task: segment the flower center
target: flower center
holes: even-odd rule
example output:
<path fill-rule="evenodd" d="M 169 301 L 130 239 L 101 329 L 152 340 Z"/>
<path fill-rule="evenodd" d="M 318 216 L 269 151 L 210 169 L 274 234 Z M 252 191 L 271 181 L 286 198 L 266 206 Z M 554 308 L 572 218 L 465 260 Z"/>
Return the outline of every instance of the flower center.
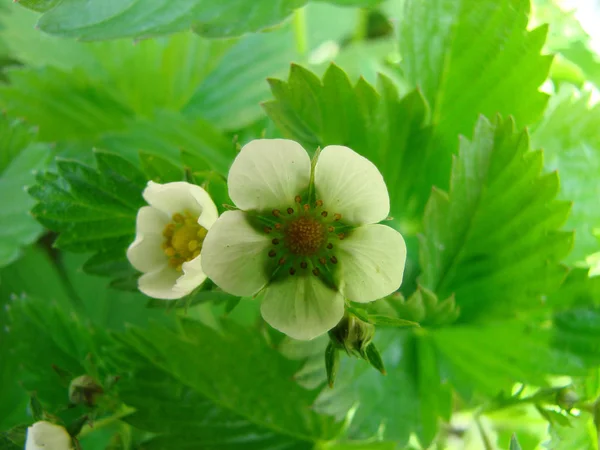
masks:
<path fill-rule="evenodd" d="M 310 256 L 316 254 L 321 248 L 326 238 L 325 227 L 323 224 L 314 218 L 306 216 L 302 216 L 289 223 L 284 231 L 284 241 L 291 253 L 303 256 Z"/>
<path fill-rule="evenodd" d="M 312 205 L 307 203 L 303 204 L 301 196 L 295 196 L 296 203 L 284 210 L 274 209 L 272 213 L 273 218 L 265 219 L 264 232 L 272 236 L 272 246 L 267 253 L 270 258 L 274 258 L 280 268 L 286 271 L 291 275 L 312 273 L 316 276 L 330 278 L 335 266 L 338 262 L 334 248 L 335 242 L 344 239 L 345 235 L 344 231 L 348 227 L 340 223 L 341 214 L 334 213 L 330 214 L 325 208 L 322 201 L 318 200 Z"/>
<path fill-rule="evenodd" d="M 168 258 L 168 264 L 180 272 L 184 262 L 191 261 L 200 255 L 203 241 L 208 231 L 197 223 L 198 218 L 187 211 L 183 214 L 177 213 L 172 216 L 172 222 L 166 225 L 163 234 L 165 241 L 162 246 L 164 251 Z"/>

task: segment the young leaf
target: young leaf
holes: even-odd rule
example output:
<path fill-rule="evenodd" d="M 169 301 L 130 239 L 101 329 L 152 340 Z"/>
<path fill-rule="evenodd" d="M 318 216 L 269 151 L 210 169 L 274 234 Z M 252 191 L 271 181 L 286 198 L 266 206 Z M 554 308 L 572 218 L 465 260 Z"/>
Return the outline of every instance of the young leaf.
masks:
<path fill-rule="evenodd" d="M 497 119 L 493 124 L 480 117 L 472 141 L 462 140 L 458 156 L 454 159 L 449 195 L 437 189 L 433 191 L 425 212 L 420 260 L 422 269 L 421 284 L 444 298 L 454 293 L 461 311 L 460 320 L 466 322 L 493 313 L 509 316 L 515 315 L 515 307 L 520 311 L 541 306 L 541 296 L 549 293 L 558 288 L 567 272 L 559 263 L 568 253 L 572 244 L 572 234 L 558 231 L 566 220 L 571 205 L 554 199 L 559 189 L 557 173 L 542 175 L 542 152 L 529 150 L 527 132 L 515 132 L 514 121 Z"/>
<path fill-rule="evenodd" d="M 168 0 L 147 0 L 143 2 L 135 1 L 125 4 L 117 0 L 72 0 L 67 3 L 52 4 L 51 8 L 46 9 L 38 24 L 39 28 L 47 33 L 84 40 L 102 40 L 129 37 L 147 38 L 191 28 L 200 34 L 211 37 L 229 37 L 262 30 L 275 25 L 282 21 L 296 9 L 305 5 L 309 0 L 258 0 L 249 8 L 246 0 L 236 0 L 215 4 L 209 0 L 174 1 Z M 374 6 L 382 0 L 327 0 L 331 3 L 351 6 Z M 31 1 L 24 4 L 30 7 Z"/>

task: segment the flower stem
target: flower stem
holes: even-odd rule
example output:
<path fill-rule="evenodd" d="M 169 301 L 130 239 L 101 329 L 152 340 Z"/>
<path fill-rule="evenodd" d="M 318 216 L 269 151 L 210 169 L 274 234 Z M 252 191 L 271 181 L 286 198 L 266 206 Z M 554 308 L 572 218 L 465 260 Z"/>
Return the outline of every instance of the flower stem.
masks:
<path fill-rule="evenodd" d="M 81 438 L 99 429 L 105 428 L 110 426 L 124 418 L 134 413 L 136 410 L 135 408 L 124 405 L 122 405 L 120 409 L 113 415 L 109 417 L 96 421 L 93 426 L 85 425 L 77 437 Z"/>
<path fill-rule="evenodd" d="M 368 32 L 368 28 L 369 10 L 365 8 L 358 8 L 358 17 L 357 22 L 356 29 L 353 36 L 353 42 L 359 42 L 365 39 Z"/>
<path fill-rule="evenodd" d="M 295 41 L 296 45 L 296 49 L 299 55 L 302 56 L 306 55 L 308 48 L 307 38 L 306 31 L 306 16 L 305 7 L 295 10 L 293 17 L 293 25 Z"/>

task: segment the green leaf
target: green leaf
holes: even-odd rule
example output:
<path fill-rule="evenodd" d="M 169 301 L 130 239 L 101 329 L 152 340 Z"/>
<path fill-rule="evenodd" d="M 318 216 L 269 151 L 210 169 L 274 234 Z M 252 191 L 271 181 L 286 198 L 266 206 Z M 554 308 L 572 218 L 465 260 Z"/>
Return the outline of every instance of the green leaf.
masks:
<path fill-rule="evenodd" d="M 571 269 L 564 282 L 557 291 L 548 297 L 548 305 L 555 308 L 576 307 L 581 307 L 591 305 L 600 305 L 600 277 L 596 276 L 591 278 L 588 274 L 588 270 L 583 268 Z"/>
<path fill-rule="evenodd" d="M 143 448 L 150 450 L 189 449 L 203 448 L 210 449 L 269 449 L 309 450 L 312 446 L 311 442 L 298 440 L 255 424 L 234 412 L 221 408 L 213 402 L 176 380 L 168 374 L 152 366 L 150 361 L 141 359 L 139 354 L 132 353 L 131 357 L 136 365 L 132 376 L 122 378 L 119 383 L 120 398 L 129 405 L 136 408 L 136 412 L 126 417 L 125 421 L 138 429 L 159 435 L 143 441 Z"/>
<path fill-rule="evenodd" d="M 401 447 L 407 443 L 411 434 L 416 434 L 422 447 L 427 448 L 436 436 L 439 419 L 449 420 L 452 406 L 451 392 L 446 382 L 442 382 L 440 375 L 441 368 L 434 356 L 436 351 L 432 340 L 426 336 L 417 336 L 405 330 L 381 330 L 377 332 L 375 343 L 382 351 L 382 357 L 387 373 L 386 377 L 373 370 L 362 361 L 344 357 L 341 365 L 334 389 L 325 388 L 315 405 L 316 410 L 343 416 L 349 407 L 358 405 L 348 432 L 350 436 L 367 439 L 376 436 L 385 440 L 393 440 Z M 324 373 L 321 365 L 320 374 Z"/>
<path fill-rule="evenodd" d="M 139 118 L 127 123 L 126 130 L 109 132 L 99 139 L 98 147 L 109 150 L 137 163 L 139 150 L 168 160 L 177 166 L 181 165 L 181 151 L 194 155 L 194 165 L 189 169 L 198 170 L 213 170 L 225 176 L 236 153 L 234 144 L 209 123 L 202 119 L 190 119 L 177 112 L 159 110 L 150 118 Z"/>
<path fill-rule="evenodd" d="M 437 186 L 443 189 L 447 187 L 452 154 L 456 151 L 458 134 L 469 135 L 480 113 L 491 118 L 498 113 L 505 116 L 513 115 L 519 127 L 531 124 L 541 116 L 547 101 L 547 96 L 537 90 L 547 77 L 552 57 L 540 55 L 548 28 L 544 26 L 527 31 L 529 1 L 499 0 L 442 0 L 437 2 L 406 2 L 399 28 L 400 40 L 401 68 L 404 76 L 411 85 L 420 87 L 431 108 L 431 117 L 437 133 L 431 144 L 435 150 L 436 159 L 432 167 Z"/>
<path fill-rule="evenodd" d="M 542 296 L 558 288 L 567 272 L 559 263 L 568 253 L 572 244 L 572 234 L 558 231 L 568 216 L 570 204 L 554 200 L 559 188 L 557 173 L 541 175 L 543 162 L 541 151 L 530 151 L 527 132 L 515 132 L 513 121 L 497 119 L 493 124 L 482 118 L 478 122 L 472 141 L 462 140 L 458 156 L 454 161 L 449 194 L 436 189 L 432 193 L 424 215 L 424 233 L 421 240 L 421 284 L 434 291 L 442 298 L 455 294 L 457 304 L 461 310 L 460 321 L 466 322 L 493 313 L 511 316 L 528 308 L 541 307 Z"/>
<path fill-rule="evenodd" d="M 212 37 L 229 37 L 262 30 L 275 25 L 282 21 L 296 9 L 305 5 L 308 0 L 258 0 L 250 9 L 244 0 L 233 0 L 217 5 L 207 0 L 181 0 L 174 2 L 163 0 L 153 0 L 149 3 L 133 0 L 123 3 L 116 0 L 99 1 L 69 0 L 51 6 L 41 18 L 38 25 L 42 31 L 64 37 L 73 37 L 84 40 L 103 40 L 124 37 L 136 37 L 147 38 L 191 28 L 201 35 Z M 346 6 L 375 6 L 381 0 L 329 0 L 329 2 Z"/>
<path fill-rule="evenodd" d="M 585 257 L 600 250 L 600 245 L 593 233 L 594 228 L 600 228 L 600 208 L 596 208 L 600 194 L 600 181 L 597 176 L 600 171 L 600 136 L 597 131 L 600 120 L 600 104 L 590 108 L 590 94 L 581 92 L 569 87 L 564 87 L 552 98 L 543 120 L 535 129 L 532 135 L 532 143 L 537 147 L 543 147 L 546 158 L 545 166 L 546 170 L 558 170 L 560 178 L 560 198 L 573 201 L 572 213 L 564 228 L 576 230 L 574 250 L 566 260 L 570 263 L 585 263 Z"/>
<path fill-rule="evenodd" d="M 418 216 L 431 189 L 431 181 L 423 172 L 428 156 L 422 149 L 428 140 L 429 131 L 425 123 L 428 110 L 419 91 L 415 91 L 400 99 L 397 90 L 389 79 L 383 76 L 379 78 L 379 93 L 362 78 L 353 86 L 344 71 L 335 65 L 331 65 L 321 80 L 314 74 L 298 65 L 292 65 L 288 82 L 274 79 L 269 80 L 275 100 L 267 102 L 263 105 L 267 113 L 285 136 L 298 141 L 309 151 L 332 144 L 345 145 L 362 154 L 376 164 L 384 176 L 391 198 L 391 214 L 401 228 L 413 231 Z"/>
<path fill-rule="evenodd" d="M 340 425 L 331 418 L 317 415 L 311 407 L 317 393 L 303 389 L 292 380 L 293 373 L 298 369 L 298 364 L 285 359 L 275 350 L 267 346 L 262 337 L 253 331 L 244 329 L 228 321 L 221 322 L 222 331 L 216 331 L 191 320 L 183 320 L 181 324 L 183 334 L 179 336 L 163 328 L 133 329 L 126 335 L 118 337 L 124 348 L 111 353 L 117 366 L 123 368 L 136 363 L 135 359 L 126 355 L 131 352 L 137 353 L 137 359 L 142 357 L 156 369 L 164 371 L 220 409 L 239 416 L 252 424 L 270 432 L 304 441 L 314 442 L 321 439 L 330 439 L 338 433 Z"/>
<path fill-rule="evenodd" d="M 147 181 L 146 176 L 132 164 L 114 154 L 97 151 L 95 155 L 97 169 L 72 160 L 57 160 L 58 174 L 47 172 L 38 176 L 38 184 L 30 188 L 29 192 L 39 202 L 32 208 L 32 213 L 37 220 L 50 229 L 60 233 L 54 244 L 59 249 L 82 253 L 96 252 L 95 256 L 86 264 L 92 273 L 101 274 L 116 268 L 127 270 L 117 275 L 125 276 L 134 271 L 125 261 L 125 249 L 133 240 L 135 232 L 135 220 L 138 210 L 144 203 L 141 195 Z"/>
<path fill-rule="evenodd" d="M 49 161 L 52 153 L 48 146 L 41 144 L 31 144 L 33 137 L 29 128 L 17 122 L 11 121 L 4 116 L 0 116 L 0 192 L 11 194 L 4 195 L 0 212 L 0 268 L 17 259 L 20 255 L 22 247 L 35 241 L 42 232 L 42 228 L 28 213 L 34 201 L 27 195 L 26 187 L 34 181 L 34 172 L 45 168 Z"/>
<path fill-rule="evenodd" d="M 503 392 L 507 393 L 516 382 L 542 386 L 548 386 L 548 375 L 586 375 L 589 368 L 600 363 L 600 352 L 595 344 L 592 336 L 598 332 L 598 311 L 578 310 L 561 313 L 555 317 L 553 326 L 541 326 L 539 321 L 531 317 L 521 321 L 507 321 L 479 326 L 458 326 L 435 330 L 431 335 L 440 356 L 440 364 L 445 368 L 451 382 L 463 396 L 470 397 L 473 391 L 483 393 L 491 397 Z"/>
<path fill-rule="evenodd" d="M 132 115 L 132 111 L 103 87 L 101 83 L 92 80 L 80 68 L 69 72 L 48 67 L 40 69 L 25 68 L 11 71 L 8 75 L 9 84 L 0 86 L 0 106 L 13 116 L 22 118 L 39 127 L 39 139 L 44 140 L 79 139 L 91 139 L 106 131 L 123 128 L 125 121 Z"/>

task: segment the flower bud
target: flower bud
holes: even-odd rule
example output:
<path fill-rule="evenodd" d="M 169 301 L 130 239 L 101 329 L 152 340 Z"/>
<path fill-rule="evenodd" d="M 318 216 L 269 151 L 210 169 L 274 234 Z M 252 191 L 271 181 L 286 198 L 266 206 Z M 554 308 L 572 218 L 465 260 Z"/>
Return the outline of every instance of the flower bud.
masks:
<path fill-rule="evenodd" d="M 69 401 L 73 404 L 84 404 L 90 407 L 95 406 L 98 397 L 104 393 L 103 389 L 93 378 L 88 375 L 82 375 L 72 380 L 69 387 Z"/>
<path fill-rule="evenodd" d="M 556 404 L 566 411 L 570 411 L 579 400 L 579 397 L 576 392 L 566 387 L 559 390 L 556 395 Z"/>

